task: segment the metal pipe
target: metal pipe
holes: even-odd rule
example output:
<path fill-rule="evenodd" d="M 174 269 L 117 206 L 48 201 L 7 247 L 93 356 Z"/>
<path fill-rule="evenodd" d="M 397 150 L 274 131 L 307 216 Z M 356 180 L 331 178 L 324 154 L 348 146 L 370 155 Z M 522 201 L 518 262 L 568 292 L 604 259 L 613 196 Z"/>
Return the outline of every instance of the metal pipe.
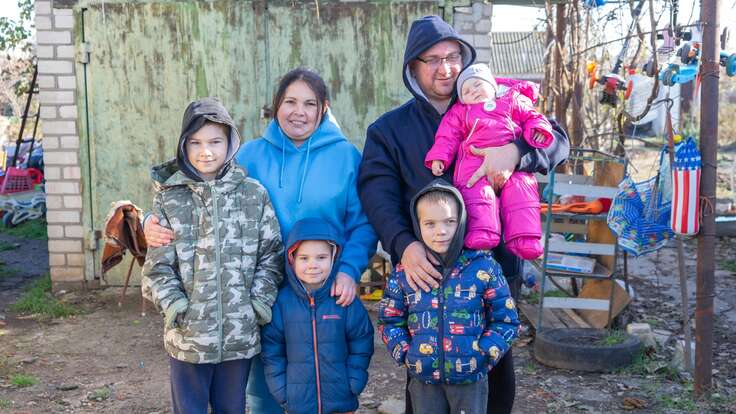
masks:
<path fill-rule="evenodd" d="M 718 134 L 719 64 L 718 35 L 719 31 L 719 0 L 701 0 L 701 20 L 703 27 L 703 38 L 701 52 L 701 65 L 700 148 L 702 159 L 702 170 L 700 188 L 701 210 L 701 226 L 698 238 L 696 301 L 695 314 L 696 324 L 695 383 L 694 390 L 697 397 L 709 392 L 712 386 L 713 318 L 714 284 L 715 215 L 716 165 L 717 138 Z"/>
<path fill-rule="evenodd" d="M 22 141 L 23 134 L 34 92 L 36 84 L 38 71 L 37 66 L 38 65 L 34 65 L 34 71 L 24 111 L 21 122 L 21 124 L 16 143 L 15 152 L 13 157 L 13 161 L 11 167 L 15 167 L 17 165 L 17 161 L 19 157 L 20 148 Z"/>

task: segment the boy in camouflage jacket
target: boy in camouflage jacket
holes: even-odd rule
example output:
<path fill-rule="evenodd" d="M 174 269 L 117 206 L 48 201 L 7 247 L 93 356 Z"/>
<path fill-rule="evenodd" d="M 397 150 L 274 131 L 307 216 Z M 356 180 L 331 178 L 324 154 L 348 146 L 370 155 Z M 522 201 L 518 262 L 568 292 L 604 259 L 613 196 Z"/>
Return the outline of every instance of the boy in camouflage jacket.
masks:
<path fill-rule="evenodd" d="M 416 234 L 433 256 L 442 277 L 439 287 L 428 293 L 410 288 L 403 267 L 399 264 L 387 280 L 379 310 L 379 332 L 390 353 L 397 363 L 407 366 L 410 378 L 408 386 L 409 396 L 415 413 L 430 414 L 462 413 L 471 414 L 486 414 L 488 392 L 487 374 L 510 348 L 517 335 L 519 321 L 515 306 L 500 266 L 494 259 L 491 251 L 463 249 L 466 217 L 465 207 L 459 191 L 442 180 L 436 180 L 418 192 L 412 200 L 410 210 Z"/>
<path fill-rule="evenodd" d="M 210 97 L 190 103 L 184 114 L 176 159 L 153 168 L 152 175 L 157 192 L 152 211 L 175 233 L 175 240 L 169 245 L 149 249 L 143 271 L 142 287 L 144 296 L 153 302 L 164 315 L 164 345 L 170 357 L 173 413 L 205 413 L 209 404 L 215 412 L 245 412 L 245 391 L 251 359 L 260 352 L 259 326 L 270 322 L 271 312 L 283 274 L 283 247 L 278 223 L 266 190 L 232 160 L 240 144 L 240 136 L 229 114 L 219 102 Z"/>

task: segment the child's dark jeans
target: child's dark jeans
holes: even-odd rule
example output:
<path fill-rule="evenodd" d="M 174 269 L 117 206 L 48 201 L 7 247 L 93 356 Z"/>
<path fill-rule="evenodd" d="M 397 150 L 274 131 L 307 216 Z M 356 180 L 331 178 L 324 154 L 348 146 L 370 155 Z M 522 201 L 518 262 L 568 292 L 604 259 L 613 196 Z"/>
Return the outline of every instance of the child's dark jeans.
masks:
<path fill-rule="evenodd" d="M 179 361 L 170 357 L 172 408 L 173 414 L 208 413 L 208 405 L 212 407 L 212 412 L 216 414 L 242 414 L 245 410 L 245 393 L 251 360 L 243 359 L 223 362 L 216 364 L 195 364 Z"/>
<path fill-rule="evenodd" d="M 488 399 L 488 387 L 487 376 L 475 383 L 459 385 L 435 384 L 427 384 L 412 378 L 408 387 L 414 413 L 429 414 L 486 414 Z"/>

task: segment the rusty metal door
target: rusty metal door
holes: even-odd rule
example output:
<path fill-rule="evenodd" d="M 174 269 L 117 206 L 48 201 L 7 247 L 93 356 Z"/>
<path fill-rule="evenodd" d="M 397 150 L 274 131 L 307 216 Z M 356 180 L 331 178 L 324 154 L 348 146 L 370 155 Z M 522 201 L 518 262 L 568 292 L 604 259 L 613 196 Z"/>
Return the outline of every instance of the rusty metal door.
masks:
<path fill-rule="evenodd" d="M 231 113 L 245 140 L 259 137 L 268 120 L 262 118 L 262 106 L 269 104 L 278 78 L 293 67 L 306 66 L 316 69 L 328 82 L 333 110 L 347 136 L 361 149 L 367 126 L 380 115 L 408 98 L 401 76 L 404 43 L 411 21 L 418 17 L 439 12 L 438 1 L 278 1 L 221 0 L 217 1 L 90 1 L 76 5 L 77 28 L 76 41 L 80 53 L 77 71 L 81 92 L 78 96 L 84 192 L 84 221 L 89 234 L 86 274 L 99 276 L 102 240 L 98 240 L 110 202 L 127 198 L 145 210 L 150 209 L 152 194 L 149 172 L 151 166 L 174 156 L 183 110 L 190 101 L 203 96 L 218 96 Z M 128 264 L 127 260 L 106 274 L 109 284 L 120 284 Z"/>

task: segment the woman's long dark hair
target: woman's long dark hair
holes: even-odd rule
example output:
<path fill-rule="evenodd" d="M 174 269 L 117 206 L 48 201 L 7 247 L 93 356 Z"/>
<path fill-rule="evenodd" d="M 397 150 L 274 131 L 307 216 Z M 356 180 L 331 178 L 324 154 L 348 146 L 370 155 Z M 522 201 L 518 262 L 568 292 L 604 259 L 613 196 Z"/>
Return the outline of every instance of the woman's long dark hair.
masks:
<path fill-rule="evenodd" d="M 280 80 L 276 92 L 273 97 L 272 110 L 271 114 L 274 120 L 283 101 L 286 90 L 293 82 L 300 80 L 306 83 L 316 96 L 319 107 L 319 120 L 317 126 L 322 122 L 324 113 L 328 105 L 329 97 L 329 93 L 326 85 L 322 77 L 313 70 L 305 67 L 301 67 L 292 70 L 285 74 Z"/>

